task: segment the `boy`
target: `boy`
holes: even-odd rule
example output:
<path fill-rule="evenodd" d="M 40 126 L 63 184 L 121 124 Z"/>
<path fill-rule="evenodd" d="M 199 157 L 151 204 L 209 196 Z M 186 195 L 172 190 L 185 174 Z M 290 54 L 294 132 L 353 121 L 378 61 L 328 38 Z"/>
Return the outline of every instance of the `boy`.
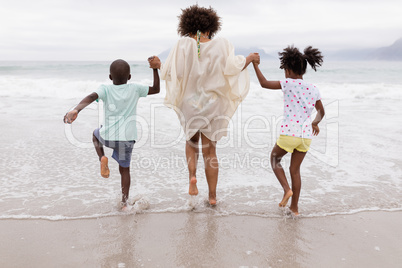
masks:
<path fill-rule="evenodd" d="M 139 98 L 149 95 L 160 93 L 160 84 L 158 70 L 160 66 L 160 59 L 151 56 L 148 60 L 151 68 L 153 68 L 153 86 L 151 87 L 133 83 L 127 84 L 131 77 L 129 64 L 125 61 L 120 59 L 114 61 L 110 66 L 110 73 L 109 78 L 113 81 L 113 85 L 101 85 L 96 92 L 92 93 L 86 97 L 71 111 L 64 116 L 64 122 L 70 124 L 75 121 L 80 111 L 97 99 L 101 99 L 104 104 L 104 110 L 105 126 L 96 129 L 93 133 L 93 143 L 96 151 L 99 157 L 101 168 L 101 176 L 105 178 L 109 177 L 108 159 L 104 154 L 103 145 L 113 149 L 112 157 L 118 162 L 121 176 L 122 200 L 122 205 L 121 209 L 124 211 L 128 210 L 127 200 L 128 202 L 130 183 L 130 163 L 133 146 L 137 137 L 136 120 L 135 122 L 137 102 Z"/>

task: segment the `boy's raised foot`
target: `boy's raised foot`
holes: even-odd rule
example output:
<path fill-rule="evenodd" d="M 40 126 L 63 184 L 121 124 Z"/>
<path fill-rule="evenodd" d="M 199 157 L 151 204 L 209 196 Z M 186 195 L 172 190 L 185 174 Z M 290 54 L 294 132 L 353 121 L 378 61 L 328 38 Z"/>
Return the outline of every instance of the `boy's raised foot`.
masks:
<path fill-rule="evenodd" d="M 108 178 L 110 173 L 108 166 L 108 158 L 104 156 L 102 156 L 101 159 L 101 176 L 104 178 Z"/>
<path fill-rule="evenodd" d="M 292 190 L 289 190 L 289 191 L 285 193 L 282 200 L 279 204 L 279 207 L 285 207 L 287 204 L 289 199 L 293 194 Z"/>
<path fill-rule="evenodd" d="M 198 195 L 198 193 L 197 182 L 196 177 L 192 177 L 190 180 L 189 187 L 189 195 Z"/>

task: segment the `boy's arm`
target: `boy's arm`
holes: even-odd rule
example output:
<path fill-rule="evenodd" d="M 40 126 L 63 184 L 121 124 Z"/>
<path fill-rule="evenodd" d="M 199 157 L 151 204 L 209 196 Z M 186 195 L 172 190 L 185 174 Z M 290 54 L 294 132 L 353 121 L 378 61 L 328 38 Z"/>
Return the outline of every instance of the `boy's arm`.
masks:
<path fill-rule="evenodd" d="M 259 67 L 257 63 L 253 62 L 253 65 L 258 79 L 262 88 L 272 89 L 276 90 L 277 89 L 281 89 L 281 86 L 279 81 L 267 81 L 266 79 L 259 68 Z"/>
<path fill-rule="evenodd" d="M 160 81 L 158 71 L 158 69 L 153 69 L 153 86 L 151 87 L 149 87 L 148 95 L 156 94 L 160 92 Z"/>
<path fill-rule="evenodd" d="M 70 124 L 74 121 L 75 121 L 77 117 L 79 112 L 94 101 L 99 97 L 97 93 L 94 92 L 84 98 L 73 110 L 65 114 L 64 119 L 63 118 L 64 123 L 66 123 Z"/>
<path fill-rule="evenodd" d="M 319 101 L 316 101 L 315 107 L 317 111 L 317 114 L 313 122 L 312 123 L 313 135 L 318 135 L 320 131 L 318 125 L 319 122 L 321 121 L 325 114 L 325 111 L 322 103 L 321 100 L 317 100 Z"/>

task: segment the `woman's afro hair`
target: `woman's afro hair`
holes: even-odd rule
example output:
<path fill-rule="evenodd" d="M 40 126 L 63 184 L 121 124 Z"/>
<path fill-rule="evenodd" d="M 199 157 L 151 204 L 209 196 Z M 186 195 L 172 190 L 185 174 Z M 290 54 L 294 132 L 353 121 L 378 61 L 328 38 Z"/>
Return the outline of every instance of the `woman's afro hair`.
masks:
<path fill-rule="evenodd" d="M 178 17 L 179 19 L 178 32 L 180 36 L 192 36 L 196 35 L 198 30 L 203 33 L 209 33 L 209 38 L 212 38 L 221 28 L 221 18 L 217 14 L 215 10 L 211 7 L 207 8 L 201 7 L 196 4 L 182 10 L 182 14 Z"/>

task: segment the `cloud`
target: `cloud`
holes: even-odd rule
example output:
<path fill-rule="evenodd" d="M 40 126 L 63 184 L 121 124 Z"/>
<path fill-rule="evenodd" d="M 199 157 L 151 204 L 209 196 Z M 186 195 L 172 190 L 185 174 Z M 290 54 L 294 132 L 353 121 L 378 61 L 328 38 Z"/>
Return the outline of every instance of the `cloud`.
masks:
<path fill-rule="evenodd" d="M 143 59 L 150 55 L 157 54 L 172 46 L 179 37 L 176 30 L 181 9 L 192 5 L 194 1 L 179 0 L 167 1 L 157 0 L 151 1 L 139 1 L 117 0 L 113 2 L 103 0 L 97 1 L 84 0 L 80 1 L 27 1 L 17 0 L 4 2 L 0 11 L 0 40 L 0 59 L 7 60 L 111 60 L 118 57 L 130 60 Z M 277 50 L 291 43 L 303 45 L 312 43 L 325 49 L 332 49 L 363 46 L 371 47 L 388 45 L 398 38 L 402 30 L 402 16 L 398 15 L 402 4 L 397 1 L 331 1 L 327 0 L 285 1 L 274 0 L 270 1 L 207 1 L 199 0 L 199 6 L 211 6 L 216 9 L 223 20 L 223 29 L 218 35 L 228 38 L 237 46 L 248 47 L 260 47 L 270 50 Z"/>

